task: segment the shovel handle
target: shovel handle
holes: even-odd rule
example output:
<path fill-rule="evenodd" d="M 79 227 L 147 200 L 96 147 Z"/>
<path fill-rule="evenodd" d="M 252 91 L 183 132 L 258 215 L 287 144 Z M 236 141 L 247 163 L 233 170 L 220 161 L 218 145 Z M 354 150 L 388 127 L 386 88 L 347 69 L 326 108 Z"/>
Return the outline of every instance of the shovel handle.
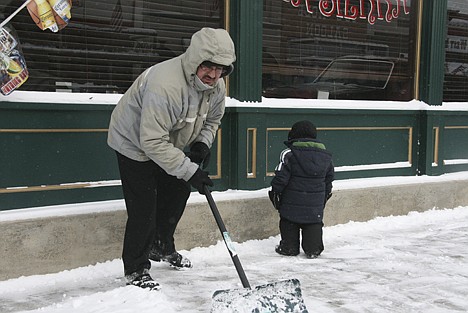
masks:
<path fill-rule="evenodd" d="M 207 185 L 204 185 L 203 187 L 205 195 L 222 236 L 225 244 L 229 252 L 237 272 L 244 288 L 251 288 L 245 273 L 243 269 L 239 259 L 237 255 L 231 251 L 230 244 L 226 239 L 225 234 L 228 234 L 227 230 L 222 219 L 218 209 L 216 205 L 209 189 Z"/>

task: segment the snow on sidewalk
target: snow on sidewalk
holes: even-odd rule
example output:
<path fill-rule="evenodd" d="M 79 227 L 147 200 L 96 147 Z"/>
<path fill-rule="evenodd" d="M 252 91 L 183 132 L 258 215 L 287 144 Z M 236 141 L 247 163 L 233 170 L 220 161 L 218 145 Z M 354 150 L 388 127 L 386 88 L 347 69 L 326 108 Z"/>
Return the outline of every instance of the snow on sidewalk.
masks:
<path fill-rule="evenodd" d="M 275 254 L 274 249 L 279 237 L 236 244 L 236 248 L 251 285 L 258 285 L 290 278 L 298 278 L 301 283 L 303 296 L 309 311 L 316 312 L 468 312 L 468 206 L 453 209 L 433 210 L 421 213 L 412 212 L 406 216 L 377 218 L 368 222 L 355 222 L 324 228 L 325 251 L 318 259 L 310 260 L 302 254 L 296 257 L 286 257 Z M 95 313 L 160 312 L 209 312 L 212 293 L 219 289 L 241 288 L 241 284 L 224 244 L 220 241 L 217 245 L 206 248 L 197 248 L 182 252 L 194 262 L 194 268 L 182 271 L 173 270 L 165 264 L 154 263 L 150 273 L 162 286 L 162 291 L 152 292 L 125 285 L 122 275 L 122 264 L 120 259 L 59 273 L 18 278 L 0 282 L 0 312 L 26 312 L 75 313 L 91 312 Z M 24 266 L 28 266 L 28 260 L 24 260 Z"/>

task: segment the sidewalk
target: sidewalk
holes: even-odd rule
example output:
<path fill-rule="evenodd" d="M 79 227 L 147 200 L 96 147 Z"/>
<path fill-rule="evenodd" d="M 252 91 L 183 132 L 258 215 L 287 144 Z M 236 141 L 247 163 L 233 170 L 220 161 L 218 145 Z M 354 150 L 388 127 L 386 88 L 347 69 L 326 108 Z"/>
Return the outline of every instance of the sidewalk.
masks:
<path fill-rule="evenodd" d="M 316 260 L 306 259 L 303 254 L 296 257 L 282 257 L 273 252 L 278 241 L 279 237 L 250 241 L 235 246 L 252 286 L 284 279 L 299 278 L 304 299 L 310 312 L 385 312 L 400 313 L 417 312 L 432 313 L 468 311 L 468 247 L 468 207 L 460 207 L 455 209 L 426 211 L 422 213 L 413 212 L 405 216 L 377 218 L 367 222 L 353 222 L 324 228 L 325 252 Z M 25 277 L 0 282 L 0 312 L 9 313 L 40 309 L 36 312 L 58 313 L 109 312 L 115 313 L 134 312 L 181 312 L 186 313 L 209 312 L 211 295 L 215 290 L 236 288 L 240 287 L 240 282 L 224 245 L 220 243 L 207 248 L 196 248 L 182 252 L 194 262 L 194 268 L 186 271 L 174 271 L 164 264 L 154 263 L 151 272 L 152 276 L 162 284 L 162 290 L 158 292 L 149 292 L 136 287 L 124 286 L 121 259 L 60 273 Z M 28 266 L 28 260 L 24 260 L 24 266 Z"/>

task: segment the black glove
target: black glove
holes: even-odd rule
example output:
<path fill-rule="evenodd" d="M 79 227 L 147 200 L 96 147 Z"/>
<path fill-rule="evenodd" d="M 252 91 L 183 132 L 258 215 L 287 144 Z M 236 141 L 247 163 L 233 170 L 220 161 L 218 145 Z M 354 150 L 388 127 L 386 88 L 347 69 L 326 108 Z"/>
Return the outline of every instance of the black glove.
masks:
<path fill-rule="evenodd" d="M 279 210 L 280 200 L 280 194 L 278 194 L 270 190 L 268 193 L 270 200 L 275 208 L 275 209 Z"/>
<path fill-rule="evenodd" d="M 200 194 L 204 194 L 204 185 L 213 186 L 214 186 L 214 184 L 207 174 L 209 173 L 201 170 L 202 169 L 197 169 L 197 170 L 194 174 L 188 181 L 195 189 L 197 189 Z"/>
<path fill-rule="evenodd" d="M 191 161 L 200 165 L 202 165 L 202 169 L 206 169 L 209 163 L 211 153 L 209 148 L 205 143 L 201 142 L 195 142 L 191 147 L 189 157 Z"/>

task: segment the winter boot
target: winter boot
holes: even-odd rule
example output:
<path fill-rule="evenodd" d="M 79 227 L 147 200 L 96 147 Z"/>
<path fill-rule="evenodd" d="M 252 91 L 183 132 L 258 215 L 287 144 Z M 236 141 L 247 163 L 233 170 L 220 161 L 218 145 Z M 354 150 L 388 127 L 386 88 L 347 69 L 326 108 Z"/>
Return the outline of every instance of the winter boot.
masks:
<path fill-rule="evenodd" d="M 145 268 L 145 269 L 132 273 L 128 275 L 125 275 L 126 283 L 127 285 L 131 285 L 146 289 L 153 290 L 157 290 L 161 289 L 159 283 L 155 282 L 149 274 L 149 270 Z"/>
<path fill-rule="evenodd" d="M 180 254 L 176 251 L 170 254 L 165 255 L 159 251 L 153 248 L 150 252 L 149 255 L 149 259 L 158 262 L 166 262 L 168 263 L 173 267 L 177 269 L 188 268 L 192 268 L 192 264 L 190 260 L 182 255 Z"/>
<path fill-rule="evenodd" d="M 292 256 L 297 256 L 299 253 L 298 249 L 294 249 L 288 248 L 280 244 L 281 245 L 277 245 L 275 249 L 276 253 L 281 254 L 279 255 Z"/>
<path fill-rule="evenodd" d="M 320 254 L 320 252 L 315 252 L 317 253 L 306 253 L 307 258 L 312 259 L 318 258 L 318 257 Z"/>

